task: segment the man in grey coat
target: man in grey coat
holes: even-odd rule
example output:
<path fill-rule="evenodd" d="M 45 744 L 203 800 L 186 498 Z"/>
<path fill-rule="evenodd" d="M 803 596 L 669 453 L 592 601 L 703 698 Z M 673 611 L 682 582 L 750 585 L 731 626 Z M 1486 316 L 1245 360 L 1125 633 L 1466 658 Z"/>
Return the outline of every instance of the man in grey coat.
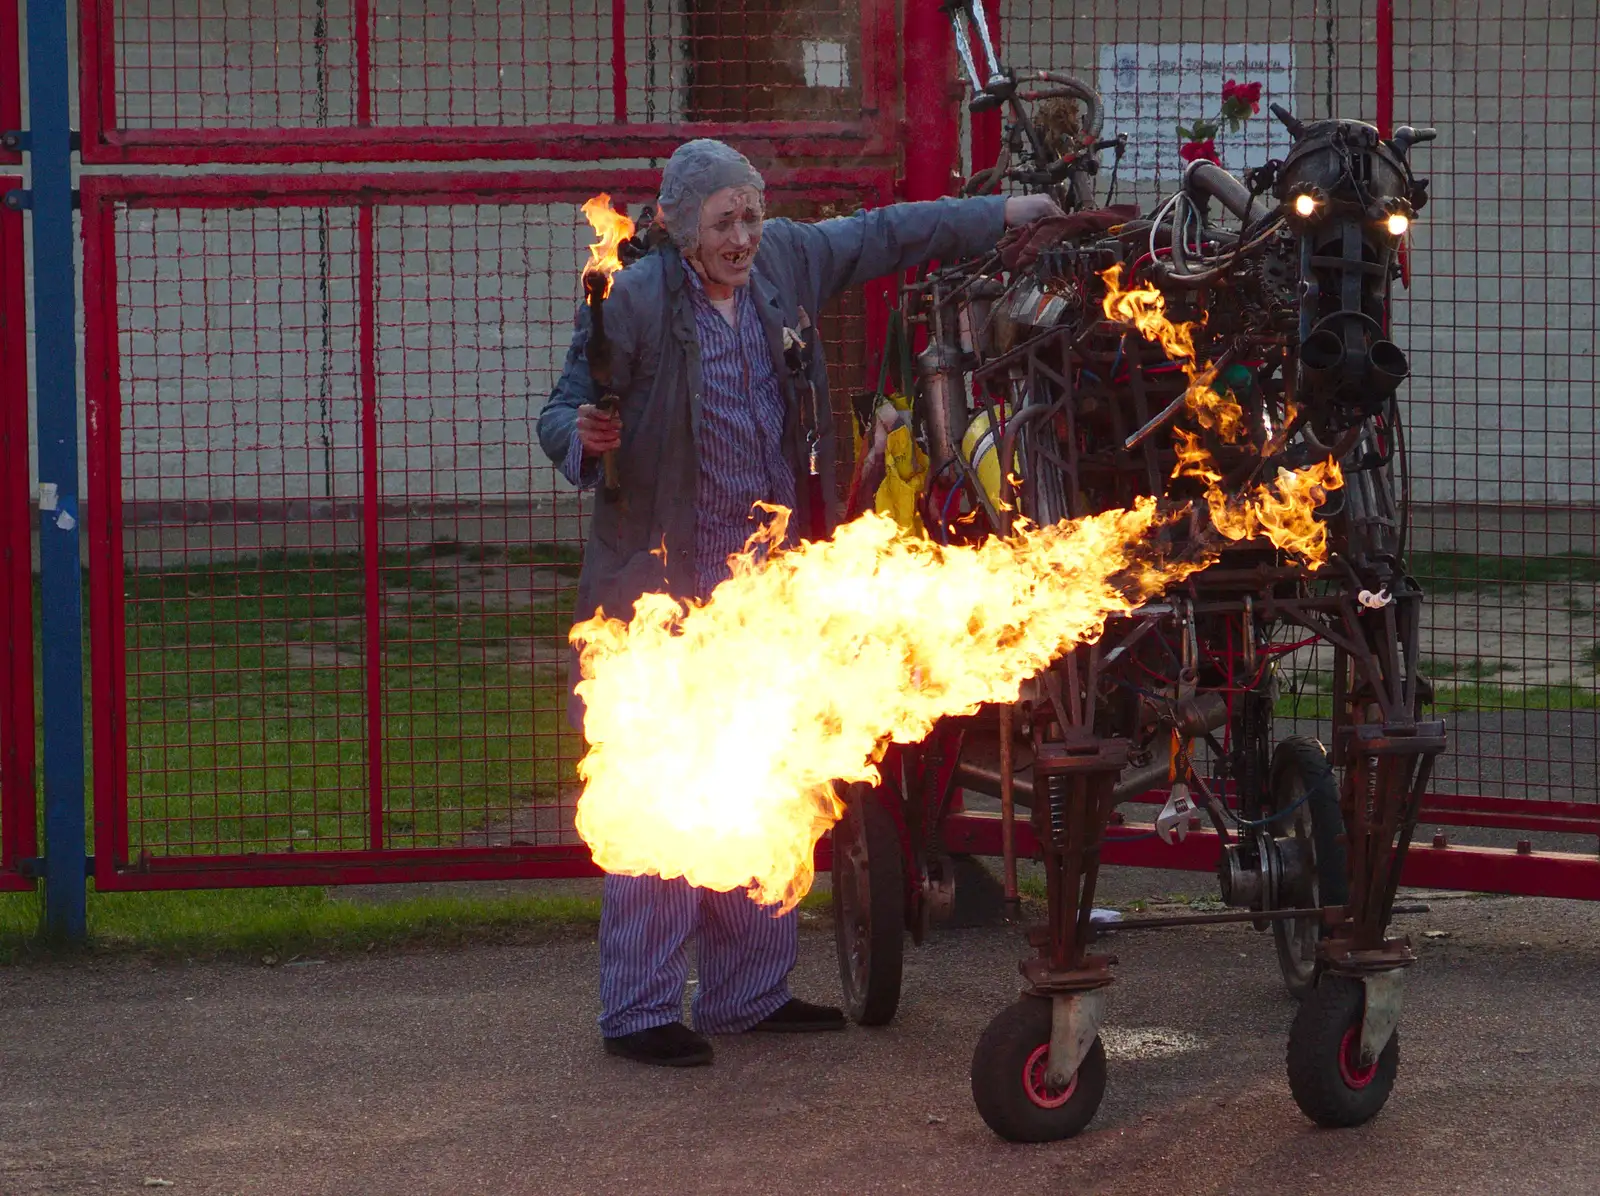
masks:
<path fill-rule="evenodd" d="M 543 450 L 575 485 L 596 485 L 603 453 L 616 452 L 622 495 L 597 501 L 578 586 L 576 619 L 601 611 L 626 620 L 638 596 L 651 591 L 701 599 L 730 574 L 726 561 L 756 528 L 757 501 L 798 509 L 815 462 L 823 495 L 830 495 L 834 452 L 829 418 L 806 421 L 801 397 L 808 381 L 819 412 L 829 412 L 823 353 L 813 353 L 799 386 L 784 358 L 784 330 L 802 328 L 834 294 L 934 259 L 955 260 L 992 250 L 1005 228 L 1059 213 L 1047 197 L 997 197 L 900 204 L 812 224 L 764 218 L 764 181 L 742 154 L 719 142 L 701 139 L 681 145 L 664 170 L 657 211 L 671 240 L 617 274 L 604 306 L 619 412 L 597 408 L 586 356 L 590 315 L 582 307 L 562 375 L 538 420 Z M 712 1062 L 709 1034 L 756 1030 L 800 1032 L 843 1028 L 841 1011 L 792 998 L 786 981 L 797 954 L 797 917 L 758 906 L 742 891 L 722 893 L 690 887 L 683 878 L 606 876 L 600 937 L 602 1033 L 607 1051 L 645 1063 L 685 1067 Z M 681 1020 L 690 937 L 699 938 L 693 1032 Z M 801 519 L 800 535 L 822 536 L 830 529 Z"/>

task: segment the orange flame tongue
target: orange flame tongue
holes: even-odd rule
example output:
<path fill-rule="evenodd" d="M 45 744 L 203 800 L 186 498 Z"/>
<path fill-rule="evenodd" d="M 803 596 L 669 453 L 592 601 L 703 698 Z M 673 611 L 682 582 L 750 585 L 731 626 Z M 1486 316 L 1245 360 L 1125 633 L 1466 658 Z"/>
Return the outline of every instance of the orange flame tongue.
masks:
<path fill-rule="evenodd" d="M 618 251 L 621 243 L 633 235 L 636 226 L 630 218 L 612 209 L 610 194 L 602 193 L 584 202 L 581 210 L 599 239 L 589 247 L 589 259 L 583 274 L 600 273 L 607 281 L 602 297 L 609 293 L 612 276 L 622 267 Z"/>
<path fill-rule="evenodd" d="M 1072 645 L 1099 636 L 1106 620 L 1207 562 L 1164 563 L 1142 550 L 1156 516 L 1153 499 L 1119 510 L 971 546 L 942 547 L 904 535 L 891 519 L 870 513 L 838 530 L 832 539 L 774 555 L 760 566 L 746 562 L 703 605 L 686 610 L 662 594 L 642 598 L 630 623 L 596 617 L 572 631 L 582 648 L 588 753 L 578 770 L 586 785 L 577 809 L 577 827 L 606 871 L 686 877 L 695 885 L 722 890 L 748 886 L 761 901 L 794 904 L 811 886 L 813 844 L 840 813 L 829 782 L 876 781 L 875 762 L 887 741 L 917 742 L 944 716 L 974 711 L 980 703 L 1015 700 L 1021 684 Z"/>
<path fill-rule="evenodd" d="M 1107 288 L 1101 307 L 1108 321 L 1131 325 L 1146 339 L 1160 344 L 1169 357 L 1178 361 L 1190 383 L 1185 399 L 1187 407 L 1202 426 L 1216 429 L 1226 442 L 1236 442 L 1245 430 L 1244 412 L 1236 400 L 1211 388 L 1216 372 L 1209 366 L 1202 367 L 1197 360 L 1192 323 L 1175 323 L 1166 315 L 1166 299 L 1163 293 L 1153 286 L 1124 290 L 1121 280 L 1123 266 L 1112 265 L 1100 275 Z"/>

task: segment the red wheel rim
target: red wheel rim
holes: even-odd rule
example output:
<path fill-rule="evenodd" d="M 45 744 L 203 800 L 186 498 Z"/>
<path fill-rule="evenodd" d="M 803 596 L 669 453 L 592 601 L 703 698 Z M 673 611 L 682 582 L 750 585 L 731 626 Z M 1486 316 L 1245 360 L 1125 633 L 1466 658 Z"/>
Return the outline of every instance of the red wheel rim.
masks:
<path fill-rule="evenodd" d="M 1354 1090 L 1363 1089 L 1373 1081 L 1378 1069 L 1378 1060 L 1363 1068 L 1360 1063 L 1361 1028 L 1359 1024 L 1348 1028 L 1343 1037 L 1339 1053 L 1339 1068 L 1341 1077 L 1346 1086 Z"/>
<path fill-rule="evenodd" d="M 1046 1079 L 1048 1063 L 1049 1046 L 1047 1042 L 1034 1049 L 1025 1063 L 1023 1079 L 1025 1092 L 1032 1103 L 1042 1108 L 1051 1109 L 1059 1108 L 1069 1100 L 1075 1091 L 1078 1080 L 1076 1072 L 1064 1089 L 1056 1090 L 1049 1085 Z"/>

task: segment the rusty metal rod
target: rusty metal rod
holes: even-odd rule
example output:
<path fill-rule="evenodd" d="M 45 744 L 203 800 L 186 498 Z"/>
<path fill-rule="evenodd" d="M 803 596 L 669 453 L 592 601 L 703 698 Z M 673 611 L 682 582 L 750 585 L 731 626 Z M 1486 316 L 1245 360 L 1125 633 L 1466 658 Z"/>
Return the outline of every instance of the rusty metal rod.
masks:
<path fill-rule="evenodd" d="M 1019 901 L 1016 848 L 1012 729 L 1013 709 L 1009 703 L 999 707 L 999 769 L 1004 900 L 1008 909 L 1014 909 Z"/>
<path fill-rule="evenodd" d="M 1189 925 L 1237 923 L 1241 922 L 1291 920 L 1320 916 L 1333 920 L 1343 919 L 1347 908 L 1340 905 L 1316 908 L 1287 909 L 1267 911 L 1242 911 L 1226 913 L 1169 916 L 1095 923 L 1096 931 L 1171 928 Z M 1432 907 L 1420 904 L 1396 907 L 1390 912 L 1397 914 L 1428 913 Z"/>

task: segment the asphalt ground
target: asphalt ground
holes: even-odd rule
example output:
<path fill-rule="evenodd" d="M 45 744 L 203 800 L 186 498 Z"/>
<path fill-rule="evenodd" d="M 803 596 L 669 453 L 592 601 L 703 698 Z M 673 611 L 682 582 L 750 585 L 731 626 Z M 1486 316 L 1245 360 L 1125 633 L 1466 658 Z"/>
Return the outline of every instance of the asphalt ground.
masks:
<path fill-rule="evenodd" d="M 1600 1188 L 1600 906 L 1424 894 L 1430 912 L 1400 918 L 1423 957 L 1409 977 L 1399 1084 L 1386 1110 L 1367 1127 L 1343 1132 L 1312 1128 L 1289 1097 L 1282 1056 L 1294 1006 L 1279 985 L 1268 937 L 1241 926 L 1149 932 L 1112 939 L 1122 962 L 1105 1029 L 1111 1063 L 1108 1094 L 1091 1129 L 1071 1142 L 1022 1147 L 996 1140 L 975 1114 L 967 1084 L 972 1048 L 987 1020 L 1016 996 L 1021 929 L 1003 924 L 944 930 L 909 954 L 904 1000 L 892 1027 L 814 1036 L 740 1036 L 718 1039 L 716 1065 L 686 1073 L 643 1068 L 603 1055 L 596 1033 L 596 947 L 581 933 L 534 945 L 297 960 L 286 966 L 94 958 L 0 970 L 0 1191 L 10 1196 L 166 1189 L 186 1193 L 972 1192 L 1187 1193 L 1584 1193 Z M 813 914 L 804 929 L 795 991 L 822 1000 L 838 992 L 827 918 Z M 1113 871 L 1107 895 L 1194 888 L 1207 878 Z"/>

